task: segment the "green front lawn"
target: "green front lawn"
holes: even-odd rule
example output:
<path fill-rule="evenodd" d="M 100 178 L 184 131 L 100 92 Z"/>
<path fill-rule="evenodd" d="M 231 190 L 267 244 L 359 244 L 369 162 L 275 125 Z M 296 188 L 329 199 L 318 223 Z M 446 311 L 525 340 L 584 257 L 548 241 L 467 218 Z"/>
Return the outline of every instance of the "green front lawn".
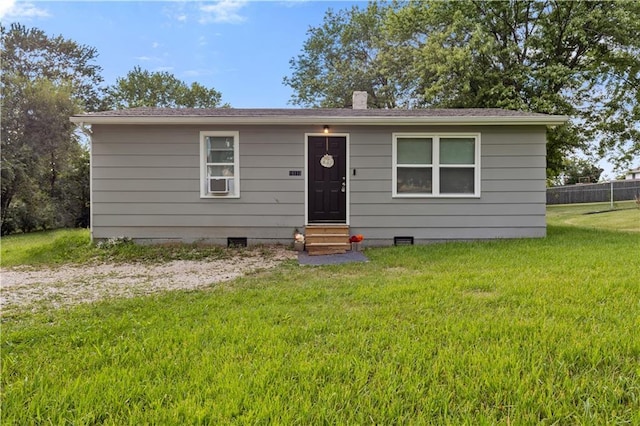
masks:
<path fill-rule="evenodd" d="M 551 225 L 548 238 L 371 249 L 366 251 L 370 263 L 320 267 L 301 267 L 291 261 L 272 271 L 217 285 L 207 291 L 175 292 L 143 298 L 111 301 L 43 313 L 28 313 L 6 320 L 2 327 L 2 424 L 220 424 L 229 423 L 326 424 L 640 424 L 640 274 L 638 234 Z"/>
<path fill-rule="evenodd" d="M 9 267 L 25 265 L 36 265 L 45 264 L 49 265 L 67 263 L 75 261 L 82 263 L 87 261 L 90 252 L 94 249 L 90 242 L 89 230 L 84 229 L 63 229 L 59 230 L 2 236 L 0 250 L 0 264 L 4 267 Z"/>
<path fill-rule="evenodd" d="M 142 245 L 136 244 L 125 238 L 117 238 L 98 245 L 92 243 L 89 230 L 85 229 L 62 229 L 59 230 L 13 235 L 2 238 L 0 257 L 0 263 L 2 267 L 28 266 L 58 266 L 69 264 L 141 262 L 150 263 L 157 263 L 173 260 L 195 260 L 228 258 L 237 253 L 232 250 L 226 250 L 218 246 L 195 243 L 189 244 L 170 243 L 158 245 Z"/>
<path fill-rule="evenodd" d="M 612 211 L 610 203 L 592 203 L 565 205 L 553 205 L 547 207 L 547 223 L 550 225 L 565 225 L 589 228 L 613 230 L 628 232 L 640 232 L 640 206 L 634 201 L 623 201 L 614 203 L 614 208 Z"/>

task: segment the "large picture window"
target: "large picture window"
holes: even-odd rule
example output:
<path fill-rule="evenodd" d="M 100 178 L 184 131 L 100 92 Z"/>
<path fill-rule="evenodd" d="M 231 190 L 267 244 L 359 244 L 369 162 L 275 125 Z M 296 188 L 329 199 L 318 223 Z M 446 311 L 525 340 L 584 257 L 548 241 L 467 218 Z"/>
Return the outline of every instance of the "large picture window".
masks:
<path fill-rule="evenodd" d="M 419 134 L 397 133 L 393 135 L 393 188 L 392 193 L 394 197 L 480 197 L 480 134 Z"/>
<path fill-rule="evenodd" d="M 239 174 L 239 155 L 238 151 L 239 137 L 239 132 L 227 132 L 209 131 L 211 132 L 200 132 L 201 156 L 201 197 L 208 198 L 238 198 L 240 185 Z"/>

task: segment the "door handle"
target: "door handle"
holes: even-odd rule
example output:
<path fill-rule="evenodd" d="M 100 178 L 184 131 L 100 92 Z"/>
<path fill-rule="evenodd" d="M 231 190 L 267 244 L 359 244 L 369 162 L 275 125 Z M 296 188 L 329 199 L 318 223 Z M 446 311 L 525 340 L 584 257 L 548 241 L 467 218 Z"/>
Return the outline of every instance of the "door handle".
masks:
<path fill-rule="evenodd" d="M 342 193 L 346 192 L 346 182 L 343 181 L 342 184 L 341 188 L 341 192 L 344 192 Z"/>

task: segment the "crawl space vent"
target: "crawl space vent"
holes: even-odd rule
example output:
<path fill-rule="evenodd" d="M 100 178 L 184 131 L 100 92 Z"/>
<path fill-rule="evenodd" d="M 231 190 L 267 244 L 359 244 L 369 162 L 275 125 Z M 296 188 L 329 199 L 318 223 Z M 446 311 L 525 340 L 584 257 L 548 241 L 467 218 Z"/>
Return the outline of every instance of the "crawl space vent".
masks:
<path fill-rule="evenodd" d="M 247 237 L 228 237 L 227 240 L 227 247 L 247 247 Z"/>
<path fill-rule="evenodd" d="M 402 245 L 414 245 L 414 237 L 412 236 L 395 236 L 394 239 L 394 244 L 395 246 Z"/>

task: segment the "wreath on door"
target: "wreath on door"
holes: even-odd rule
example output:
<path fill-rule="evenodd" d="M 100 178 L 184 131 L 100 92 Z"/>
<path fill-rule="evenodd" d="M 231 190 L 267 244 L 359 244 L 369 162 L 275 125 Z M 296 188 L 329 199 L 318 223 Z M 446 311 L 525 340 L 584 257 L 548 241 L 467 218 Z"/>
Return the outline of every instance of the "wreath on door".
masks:
<path fill-rule="evenodd" d="M 326 137 L 325 142 L 325 155 L 320 159 L 320 163 L 323 167 L 328 168 L 332 168 L 335 163 L 333 156 L 329 153 L 329 144 L 328 137 Z"/>

